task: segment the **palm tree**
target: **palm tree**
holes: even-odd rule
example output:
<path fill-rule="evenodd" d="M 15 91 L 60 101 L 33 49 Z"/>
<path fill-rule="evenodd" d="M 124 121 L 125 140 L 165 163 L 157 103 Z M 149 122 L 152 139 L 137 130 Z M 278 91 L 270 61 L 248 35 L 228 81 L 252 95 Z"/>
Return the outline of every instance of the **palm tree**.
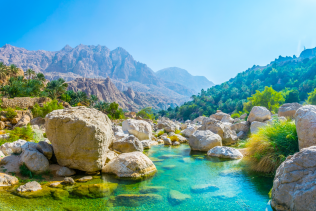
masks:
<path fill-rule="evenodd" d="M 98 97 L 95 95 L 91 95 L 90 98 L 90 104 L 92 108 L 97 101 L 98 101 Z"/>
<path fill-rule="evenodd" d="M 44 74 L 42 73 L 38 73 L 36 76 L 36 78 L 40 81 L 44 82 L 46 80 Z"/>
<path fill-rule="evenodd" d="M 30 79 L 34 74 L 35 76 L 35 71 L 34 71 L 31 69 L 27 69 L 26 72 L 27 77 L 28 75 L 28 80 L 30 80 Z"/>
<path fill-rule="evenodd" d="M 18 69 L 16 65 L 12 64 L 10 66 L 10 70 L 12 74 L 16 74 L 18 71 Z"/>
<path fill-rule="evenodd" d="M 68 86 L 67 82 L 66 84 L 65 81 L 65 80 L 61 78 L 57 79 L 59 80 L 54 80 L 48 83 L 46 87 L 46 90 L 50 98 L 55 99 L 56 99 L 62 95 L 64 93 L 65 93 Z"/>

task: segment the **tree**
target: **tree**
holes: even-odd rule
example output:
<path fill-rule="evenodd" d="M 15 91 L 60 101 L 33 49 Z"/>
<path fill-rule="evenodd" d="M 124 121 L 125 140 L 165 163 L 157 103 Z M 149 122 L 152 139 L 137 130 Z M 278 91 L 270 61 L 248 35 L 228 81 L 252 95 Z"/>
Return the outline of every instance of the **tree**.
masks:
<path fill-rule="evenodd" d="M 93 107 L 95 103 L 99 100 L 97 96 L 95 95 L 91 95 L 90 98 L 90 105 Z"/>
<path fill-rule="evenodd" d="M 312 105 L 316 105 L 316 89 L 314 89 L 314 91 L 310 93 L 308 93 L 308 97 L 309 95 L 307 102 Z"/>
<path fill-rule="evenodd" d="M 31 69 L 27 69 L 25 73 L 28 77 L 28 81 L 29 80 L 33 77 L 32 76 L 36 74 L 35 71 L 34 71 Z"/>
<path fill-rule="evenodd" d="M 298 103 L 300 101 L 299 96 L 299 91 L 295 89 L 295 90 L 288 91 L 290 92 L 286 95 L 285 100 L 286 103 L 292 103 L 296 102 Z"/>
<path fill-rule="evenodd" d="M 12 74 L 16 74 L 18 71 L 18 69 L 16 65 L 12 64 L 10 66 L 10 71 Z"/>
<path fill-rule="evenodd" d="M 68 85 L 69 84 L 65 83 L 65 80 L 61 78 L 57 79 L 59 80 L 54 80 L 48 83 L 45 90 L 48 94 L 49 97 L 53 99 L 57 99 L 59 97 L 64 93 L 65 93 L 68 86 Z"/>
<path fill-rule="evenodd" d="M 149 119 L 153 120 L 155 117 L 154 115 L 151 107 L 146 107 L 148 108 L 144 108 L 137 113 L 137 116 L 139 116 L 145 119 Z"/>
<path fill-rule="evenodd" d="M 45 77 L 43 73 L 37 73 L 36 75 L 36 79 L 43 82 L 46 81 Z"/>

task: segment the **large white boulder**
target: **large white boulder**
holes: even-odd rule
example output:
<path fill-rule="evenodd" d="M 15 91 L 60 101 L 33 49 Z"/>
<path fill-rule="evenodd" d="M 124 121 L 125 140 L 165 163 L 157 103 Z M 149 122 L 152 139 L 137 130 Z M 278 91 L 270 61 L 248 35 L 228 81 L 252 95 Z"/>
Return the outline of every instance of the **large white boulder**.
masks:
<path fill-rule="evenodd" d="M 279 211 L 290 210 L 294 210 L 315 211 L 316 205 L 316 188 L 315 184 L 316 176 L 316 146 L 305 148 L 300 151 L 292 156 L 289 156 L 279 167 L 276 172 L 273 184 L 271 205 L 275 210 Z"/>
<path fill-rule="evenodd" d="M 254 120 L 251 124 L 250 129 L 251 133 L 257 133 L 259 130 L 259 128 L 267 126 L 268 124 L 266 123 L 255 121 Z"/>
<path fill-rule="evenodd" d="M 105 166 L 102 170 L 103 173 L 107 173 L 114 174 L 119 177 L 139 178 L 152 175 L 157 171 L 156 167 L 150 159 L 145 155 L 141 152 L 132 152 L 128 153 L 122 153 L 107 164 Z"/>
<path fill-rule="evenodd" d="M 287 104 L 283 104 L 279 109 L 278 112 L 278 116 L 281 117 L 281 116 L 290 118 L 294 118 L 295 114 L 298 109 L 302 107 L 302 105 L 298 103 L 285 103 Z"/>
<path fill-rule="evenodd" d="M 296 127 L 299 143 L 299 149 L 303 149 L 303 148 L 311 146 L 316 145 L 316 106 L 312 105 L 308 105 L 300 108 L 296 111 L 295 117 L 295 121 Z"/>
<path fill-rule="evenodd" d="M 231 159 L 239 159 L 243 158 L 243 156 L 240 151 L 234 148 L 230 147 L 220 146 L 216 146 L 208 151 L 207 154 L 208 156 L 215 157 Z"/>
<path fill-rule="evenodd" d="M 28 150 L 26 150 L 21 154 L 20 163 L 22 165 L 24 163 L 30 171 L 36 174 L 41 174 L 45 172 L 49 169 L 49 162 L 47 158 L 41 153 L 36 150 L 32 151 Z"/>
<path fill-rule="evenodd" d="M 60 110 L 56 110 L 48 114 L 45 118 L 46 134 L 52 145 L 59 165 L 78 170 L 90 172 L 94 172 L 102 169 L 106 161 L 106 155 L 115 138 L 113 133 L 110 119 L 103 113 L 95 109 L 79 106 L 81 107 L 73 107 Z"/>
<path fill-rule="evenodd" d="M 180 132 L 186 137 L 190 137 L 196 130 L 197 129 L 193 126 L 189 125 L 187 128 Z"/>
<path fill-rule="evenodd" d="M 213 118 L 219 121 L 220 121 L 224 118 L 223 117 L 227 116 L 230 117 L 230 115 L 222 112 L 221 111 L 217 111 L 217 113 L 211 115 L 210 118 Z"/>
<path fill-rule="evenodd" d="M 194 133 L 193 135 L 189 137 L 189 143 L 190 147 L 192 150 L 203 151 L 207 151 L 211 149 L 216 146 L 222 146 L 222 141 L 221 137 L 217 134 L 215 134 L 212 132 L 208 130 L 199 130 L 195 132 Z"/>
<path fill-rule="evenodd" d="M 28 143 L 24 140 L 20 139 L 14 142 L 8 142 L 2 145 L 1 144 L 0 150 L 7 156 L 13 154 L 18 154 L 22 153 L 22 146 L 26 143 Z"/>
<path fill-rule="evenodd" d="M 143 150 L 143 146 L 140 140 L 133 135 L 130 135 L 126 137 L 119 140 L 113 142 L 113 149 L 120 152 L 124 153 L 138 151 L 142 152 Z"/>
<path fill-rule="evenodd" d="M 249 115 L 247 120 L 250 122 L 256 121 L 261 122 L 263 122 L 267 120 L 271 119 L 271 112 L 266 108 L 262 106 L 254 106 L 251 111 Z"/>
<path fill-rule="evenodd" d="M 126 133 L 127 132 L 131 135 L 137 136 L 136 137 L 140 140 L 147 140 L 152 138 L 152 127 L 148 122 L 141 120 L 127 119 L 129 120 L 125 120 L 122 124 L 123 131 Z"/>
<path fill-rule="evenodd" d="M 233 123 L 234 121 L 235 120 L 228 115 L 224 116 L 221 120 L 221 122 L 228 123 Z"/>

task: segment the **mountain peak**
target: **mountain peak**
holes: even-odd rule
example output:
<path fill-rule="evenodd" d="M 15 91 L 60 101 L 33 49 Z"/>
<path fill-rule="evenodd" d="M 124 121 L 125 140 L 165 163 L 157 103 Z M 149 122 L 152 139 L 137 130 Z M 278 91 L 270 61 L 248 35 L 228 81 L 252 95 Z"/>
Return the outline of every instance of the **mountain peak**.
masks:
<path fill-rule="evenodd" d="M 64 48 L 61 49 L 61 51 L 71 51 L 73 48 L 67 44 Z"/>

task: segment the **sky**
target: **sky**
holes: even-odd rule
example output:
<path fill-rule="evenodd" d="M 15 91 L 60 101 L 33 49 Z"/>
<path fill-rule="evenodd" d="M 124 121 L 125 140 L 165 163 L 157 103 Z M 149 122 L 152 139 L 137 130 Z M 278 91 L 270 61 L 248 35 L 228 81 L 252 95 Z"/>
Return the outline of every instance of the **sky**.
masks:
<path fill-rule="evenodd" d="M 103 45 L 112 50 L 118 47 L 122 47 L 130 53 L 136 61 L 147 64 L 154 71 L 169 67 L 179 67 L 185 69 L 193 75 L 201 75 L 218 84 L 226 81 L 254 65 L 266 65 L 279 56 L 298 56 L 303 49 L 316 47 L 316 0 L 267 0 L 263 1 L 243 0 L 194 0 L 96 0 L 90 1 L 82 0 L 46 0 L 34 1 L 2 0 L 0 16 L 1 20 L 0 46 L 7 44 L 25 48 L 29 50 L 41 50 L 56 51 L 61 49 L 67 44 L 74 47 L 80 44 L 89 45 Z"/>

